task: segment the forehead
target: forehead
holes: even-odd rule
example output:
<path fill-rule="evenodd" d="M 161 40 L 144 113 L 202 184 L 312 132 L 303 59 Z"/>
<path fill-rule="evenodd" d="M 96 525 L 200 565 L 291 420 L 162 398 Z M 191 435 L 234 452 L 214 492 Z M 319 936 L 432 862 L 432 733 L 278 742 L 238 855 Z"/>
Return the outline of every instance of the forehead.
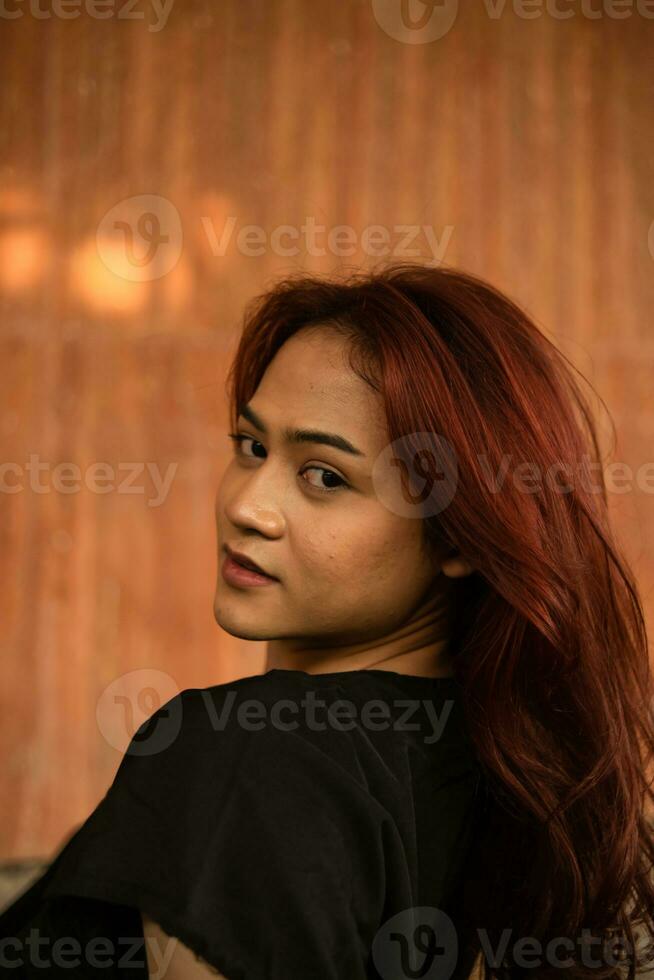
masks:
<path fill-rule="evenodd" d="M 351 368 L 348 359 L 350 344 L 348 338 L 329 326 L 319 325 L 303 328 L 285 342 L 268 366 L 250 403 L 270 428 L 288 425 L 327 429 L 345 436 L 366 453 L 380 451 L 386 441 L 386 424 L 382 397 Z"/>

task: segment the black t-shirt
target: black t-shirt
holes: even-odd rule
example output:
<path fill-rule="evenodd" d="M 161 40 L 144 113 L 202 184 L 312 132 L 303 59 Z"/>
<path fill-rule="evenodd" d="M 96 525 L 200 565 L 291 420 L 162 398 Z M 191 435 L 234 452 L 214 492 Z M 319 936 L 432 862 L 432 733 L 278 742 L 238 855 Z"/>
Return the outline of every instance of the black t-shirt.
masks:
<path fill-rule="evenodd" d="M 472 841 L 482 778 L 464 726 L 460 687 L 454 678 L 425 678 L 376 669 L 317 674 L 279 669 L 208 688 L 184 690 L 158 709 L 134 734 L 107 794 L 54 857 L 45 873 L 0 915 L 0 974 L 15 977 L 148 978 L 140 910 L 231 980 L 356 980 L 468 976 L 470 965 L 457 919 L 458 891 Z M 31 929 L 41 942 L 28 944 Z"/>

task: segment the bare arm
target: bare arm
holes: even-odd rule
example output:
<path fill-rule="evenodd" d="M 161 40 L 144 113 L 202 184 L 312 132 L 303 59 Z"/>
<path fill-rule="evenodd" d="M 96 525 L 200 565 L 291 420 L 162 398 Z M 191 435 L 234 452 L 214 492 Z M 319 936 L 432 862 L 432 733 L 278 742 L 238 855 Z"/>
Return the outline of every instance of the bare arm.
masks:
<path fill-rule="evenodd" d="M 477 957 L 475 961 L 471 972 L 469 976 L 468 980 L 482 980 L 483 976 L 483 957 L 481 951 Z"/>
<path fill-rule="evenodd" d="M 141 914 L 146 950 L 149 980 L 228 980 L 222 974 L 201 959 L 178 939 L 169 937 L 157 923 L 148 917 L 145 913 Z"/>

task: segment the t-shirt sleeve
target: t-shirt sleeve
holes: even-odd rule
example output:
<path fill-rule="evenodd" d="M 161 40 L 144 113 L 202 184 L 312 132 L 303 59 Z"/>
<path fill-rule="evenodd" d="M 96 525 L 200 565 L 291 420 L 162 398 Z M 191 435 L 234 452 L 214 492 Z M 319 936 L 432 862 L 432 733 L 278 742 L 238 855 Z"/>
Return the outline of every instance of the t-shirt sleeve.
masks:
<path fill-rule="evenodd" d="M 231 980 L 279 980 L 302 976 L 303 980 L 364 980 L 372 941 L 383 912 L 384 862 L 381 820 L 360 784 L 328 753 L 295 731 L 238 723 L 234 715 L 221 727 L 220 719 L 230 692 L 221 686 L 219 698 L 199 689 L 185 690 L 155 712 L 134 734 L 107 795 L 62 850 L 45 894 L 77 894 L 138 907 L 159 924 L 165 933 L 178 939 Z"/>

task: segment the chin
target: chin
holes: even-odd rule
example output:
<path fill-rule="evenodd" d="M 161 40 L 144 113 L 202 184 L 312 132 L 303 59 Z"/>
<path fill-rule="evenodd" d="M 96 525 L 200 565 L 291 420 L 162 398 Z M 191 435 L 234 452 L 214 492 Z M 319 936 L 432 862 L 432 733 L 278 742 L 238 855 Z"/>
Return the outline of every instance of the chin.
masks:
<path fill-rule="evenodd" d="M 222 596 L 216 596 L 213 609 L 215 621 L 221 628 L 231 635 L 240 639 L 257 641 L 270 639 L 272 631 L 269 626 L 263 622 L 263 617 L 258 621 L 252 609 L 244 608 L 240 609 L 236 608 L 237 604 Z"/>

